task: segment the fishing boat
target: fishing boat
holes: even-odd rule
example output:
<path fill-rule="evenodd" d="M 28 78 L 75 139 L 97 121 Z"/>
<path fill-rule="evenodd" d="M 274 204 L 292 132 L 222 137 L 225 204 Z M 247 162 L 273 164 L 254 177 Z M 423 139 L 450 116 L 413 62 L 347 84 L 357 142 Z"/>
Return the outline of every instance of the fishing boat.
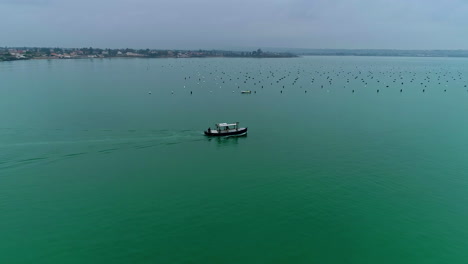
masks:
<path fill-rule="evenodd" d="M 251 94 L 251 91 L 249 90 L 244 90 L 240 92 L 243 94 Z"/>
<path fill-rule="evenodd" d="M 239 122 L 235 122 L 237 123 L 220 123 L 216 124 L 216 128 L 214 129 L 209 128 L 203 133 L 207 136 L 242 136 L 247 134 L 247 128 L 239 128 Z"/>

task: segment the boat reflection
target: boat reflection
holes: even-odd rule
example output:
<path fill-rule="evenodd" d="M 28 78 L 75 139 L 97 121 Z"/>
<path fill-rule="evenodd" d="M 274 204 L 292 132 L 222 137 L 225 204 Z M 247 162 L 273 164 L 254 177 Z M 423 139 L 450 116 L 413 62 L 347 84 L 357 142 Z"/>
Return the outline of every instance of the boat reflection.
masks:
<path fill-rule="evenodd" d="M 218 146 L 222 146 L 222 147 L 226 146 L 230 146 L 239 144 L 239 142 L 241 142 L 247 139 L 247 134 L 245 134 L 241 136 L 234 136 L 216 137 L 207 137 L 207 139 L 209 142 L 213 142 L 217 143 Z"/>

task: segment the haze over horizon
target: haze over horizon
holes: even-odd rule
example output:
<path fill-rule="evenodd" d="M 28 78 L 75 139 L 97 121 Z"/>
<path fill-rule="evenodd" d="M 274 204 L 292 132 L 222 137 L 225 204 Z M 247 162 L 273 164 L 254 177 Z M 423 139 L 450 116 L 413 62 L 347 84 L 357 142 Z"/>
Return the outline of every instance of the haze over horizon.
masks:
<path fill-rule="evenodd" d="M 0 0 L 0 9 L 2 13 L 0 20 L 0 29 L 4 37 L 0 42 L 0 46 L 80 47 L 117 48 L 204 49 L 224 49 L 256 47 L 327 49 L 468 49 L 468 40 L 465 34 L 468 23 L 464 16 L 468 11 L 468 2 L 457 0 L 446 2 L 435 1 L 371 0 L 350 1 L 340 0 L 332 2 L 323 0 L 312 1 L 300 0 L 287 1 L 279 0 L 226 1 L 206 0 L 194 1 L 186 0 L 164 1 L 136 0 L 67 1 L 53 0 Z"/>

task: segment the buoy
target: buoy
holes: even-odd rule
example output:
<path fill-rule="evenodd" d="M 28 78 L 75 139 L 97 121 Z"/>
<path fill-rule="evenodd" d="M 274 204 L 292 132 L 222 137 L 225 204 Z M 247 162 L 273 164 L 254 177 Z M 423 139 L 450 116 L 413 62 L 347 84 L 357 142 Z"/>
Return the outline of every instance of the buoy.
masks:
<path fill-rule="evenodd" d="M 150 91 L 147 93 L 152 94 L 152 92 Z"/>

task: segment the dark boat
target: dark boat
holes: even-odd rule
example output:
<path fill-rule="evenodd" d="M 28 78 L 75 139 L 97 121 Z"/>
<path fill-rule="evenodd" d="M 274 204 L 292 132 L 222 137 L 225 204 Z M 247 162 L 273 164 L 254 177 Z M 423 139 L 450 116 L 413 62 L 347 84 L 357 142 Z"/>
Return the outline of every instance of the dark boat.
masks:
<path fill-rule="evenodd" d="M 216 129 L 215 129 L 207 128 L 209 129 L 203 132 L 207 136 L 242 136 L 247 134 L 247 128 L 239 128 L 239 122 L 235 122 L 237 123 L 230 123 L 232 124 L 224 123 L 220 123 L 216 124 Z"/>

